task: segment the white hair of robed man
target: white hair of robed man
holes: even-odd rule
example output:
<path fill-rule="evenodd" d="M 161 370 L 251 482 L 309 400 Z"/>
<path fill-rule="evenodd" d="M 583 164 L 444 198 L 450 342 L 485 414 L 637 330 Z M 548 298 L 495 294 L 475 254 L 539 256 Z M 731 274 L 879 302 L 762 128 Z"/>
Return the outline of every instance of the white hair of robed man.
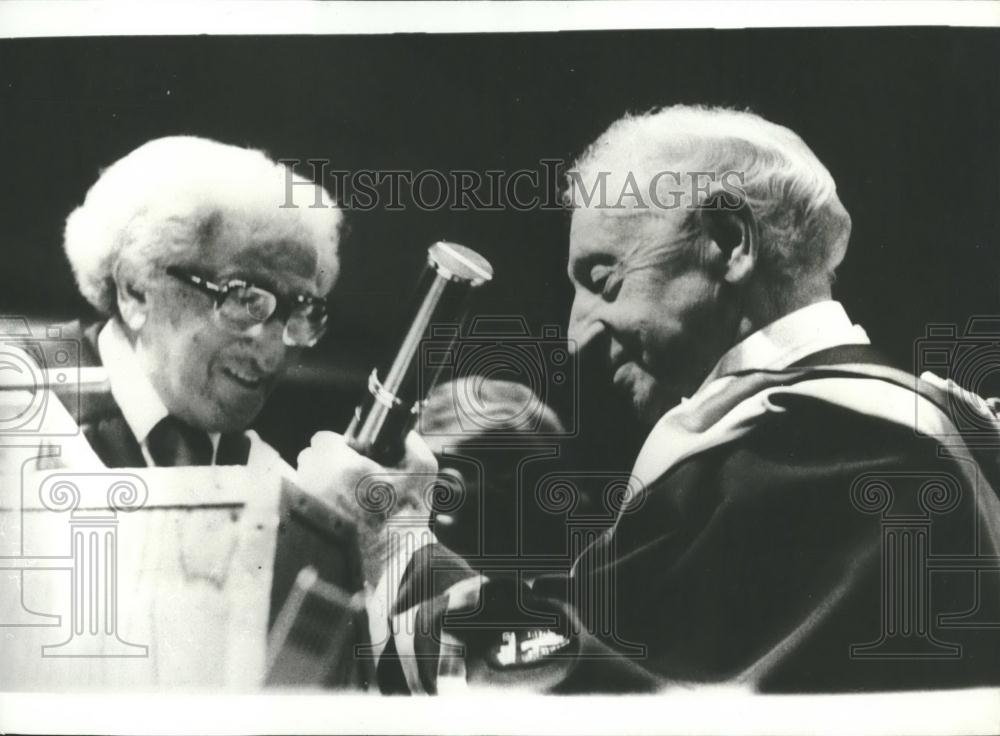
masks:
<path fill-rule="evenodd" d="M 116 313 L 115 275 L 120 264 L 126 261 L 147 278 L 164 266 L 192 256 L 210 245 L 213 234 L 232 229 L 249 240 L 274 244 L 295 243 L 313 246 L 317 254 L 319 289 L 325 295 L 333 286 L 338 270 L 338 244 L 343 215 L 323 187 L 295 186 L 303 206 L 285 207 L 289 171 L 258 150 L 240 147 L 192 136 L 170 136 L 149 141 L 106 168 L 90 189 L 83 203 L 68 216 L 64 236 L 64 248 L 82 295 L 98 311 L 108 316 Z M 309 184 L 307 180 L 292 173 L 293 181 Z M 325 207 L 310 207 L 320 197 Z"/>
<path fill-rule="evenodd" d="M 601 210 L 610 215 L 663 214 L 667 207 L 694 215 L 695 208 L 720 189 L 741 190 L 759 226 L 759 267 L 774 278 L 793 282 L 821 277 L 829 282 L 844 256 L 851 231 L 851 218 L 839 199 L 832 175 L 796 133 L 750 112 L 716 107 L 678 105 L 618 119 L 582 154 L 568 174 L 567 204 L 573 207 L 608 205 Z M 592 190 L 604 171 L 609 202 L 587 204 L 584 195 Z M 646 203 L 627 196 L 618 204 L 615 200 L 630 176 L 646 195 Z M 660 172 L 678 172 L 681 182 L 675 177 Z"/>

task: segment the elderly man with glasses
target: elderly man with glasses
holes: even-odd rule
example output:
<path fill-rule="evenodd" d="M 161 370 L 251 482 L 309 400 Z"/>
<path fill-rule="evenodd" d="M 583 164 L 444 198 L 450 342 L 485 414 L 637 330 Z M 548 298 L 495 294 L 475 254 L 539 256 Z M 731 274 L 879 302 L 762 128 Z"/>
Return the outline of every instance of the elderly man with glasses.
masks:
<path fill-rule="evenodd" d="M 257 453 L 277 454 L 252 431 L 247 431 L 285 368 L 323 335 L 326 319 L 325 299 L 338 274 L 337 250 L 341 215 L 324 191 L 306 191 L 308 205 L 322 195 L 330 207 L 283 207 L 288 171 L 260 152 L 193 137 L 166 137 L 146 143 L 106 169 L 67 221 L 64 247 L 83 297 L 106 319 L 90 326 L 70 325 L 62 334 L 81 340 L 81 363 L 106 369 L 108 389 L 85 396 L 80 428 L 99 461 L 109 467 L 245 464 Z"/>

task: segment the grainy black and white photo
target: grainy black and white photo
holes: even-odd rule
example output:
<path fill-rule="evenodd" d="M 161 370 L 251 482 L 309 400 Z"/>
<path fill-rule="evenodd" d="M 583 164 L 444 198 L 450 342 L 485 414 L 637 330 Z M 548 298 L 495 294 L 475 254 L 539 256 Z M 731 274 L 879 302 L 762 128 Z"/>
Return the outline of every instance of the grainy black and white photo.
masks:
<path fill-rule="evenodd" d="M 365 731 L 398 713 L 398 731 L 488 732 L 588 730 L 587 709 L 644 708 L 641 725 L 620 722 L 621 732 L 769 732 L 753 714 L 720 722 L 719 713 L 766 708 L 772 732 L 826 733 L 834 713 L 908 716 L 896 732 L 975 733 L 1000 720 L 1000 343 L 1000 8 L 992 24 L 933 23 L 895 26 L 726 27 L 720 2 L 701 26 L 363 33 L 310 25 L 302 3 L 286 5 L 306 19 L 300 32 L 0 35 L 0 146 L 4 180 L 0 233 L 0 683 L 0 731 L 32 732 L 34 721 L 4 721 L 4 710 L 51 719 L 65 696 L 87 697 L 108 721 L 60 721 L 55 731 L 211 731 L 220 717 L 227 732 Z M 147 723 L 97 706 L 122 695 L 152 698 Z M 406 721 L 411 695 L 438 696 L 432 720 Z M 211 717 L 174 722 L 194 697 Z M 439 13 L 500 4 L 434 3 Z M 555 18 L 592 4 L 552 3 Z M 380 3 L 332 3 L 348 14 Z"/>

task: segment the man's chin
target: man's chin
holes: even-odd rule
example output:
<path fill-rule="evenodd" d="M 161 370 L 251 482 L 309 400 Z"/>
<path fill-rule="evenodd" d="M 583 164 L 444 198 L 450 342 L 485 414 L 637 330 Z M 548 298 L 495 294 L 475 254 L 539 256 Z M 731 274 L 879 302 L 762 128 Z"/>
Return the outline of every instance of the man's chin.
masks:
<path fill-rule="evenodd" d="M 213 433 L 227 433 L 242 432 L 246 430 L 256 418 L 262 407 L 256 405 L 252 407 L 248 406 L 224 406 L 216 405 L 209 411 L 205 411 L 209 406 L 198 407 L 202 410 L 188 422 L 206 432 Z"/>
<path fill-rule="evenodd" d="M 633 403 L 633 413 L 637 420 L 646 428 L 652 428 L 669 409 L 669 407 L 663 409 L 659 404 L 641 403 Z"/>
<path fill-rule="evenodd" d="M 679 403 L 679 397 L 672 397 L 661 391 L 657 385 L 651 386 L 638 386 L 634 388 L 629 397 L 633 416 L 645 427 L 652 428 L 666 412 Z"/>
<path fill-rule="evenodd" d="M 680 401 L 680 397 L 673 392 L 667 390 L 664 383 L 656 379 L 646 371 L 631 363 L 626 364 L 617 371 L 613 379 L 613 385 L 616 392 L 628 406 L 630 414 L 639 422 L 647 428 L 651 427 L 668 411 Z"/>
<path fill-rule="evenodd" d="M 260 412 L 260 408 L 256 408 L 251 410 L 227 414 L 219 418 L 216 431 L 224 433 L 237 433 L 245 431 L 253 422 Z"/>

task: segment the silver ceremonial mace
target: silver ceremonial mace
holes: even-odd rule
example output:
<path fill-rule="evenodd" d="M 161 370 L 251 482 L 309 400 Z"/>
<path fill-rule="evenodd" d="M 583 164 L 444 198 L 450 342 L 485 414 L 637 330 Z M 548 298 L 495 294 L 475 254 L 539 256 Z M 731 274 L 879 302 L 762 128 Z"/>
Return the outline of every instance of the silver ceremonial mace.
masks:
<path fill-rule="evenodd" d="M 418 305 L 414 319 L 405 333 L 395 357 L 384 371 L 375 368 L 369 376 L 367 397 L 356 409 L 345 436 L 347 442 L 353 449 L 385 466 L 395 465 L 403 458 L 405 438 L 414 425 L 424 397 L 437 381 L 440 368 L 422 366 L 430 370 L 429 381 L 420 381 L 420 344 L 432 324 L 458 325 L 463 320 L 470 291 L 492 280 L 493 270 L 489 262 L 475 251 L 456 243 L 440 241 L 429 247 L 427 263 L 416 292 Z M 451 349 L 459 337 L 457 329 L 451 334 L 447 349 Z M 442 342 L 435 340 L 435 350 L 443 348 Z"/>

